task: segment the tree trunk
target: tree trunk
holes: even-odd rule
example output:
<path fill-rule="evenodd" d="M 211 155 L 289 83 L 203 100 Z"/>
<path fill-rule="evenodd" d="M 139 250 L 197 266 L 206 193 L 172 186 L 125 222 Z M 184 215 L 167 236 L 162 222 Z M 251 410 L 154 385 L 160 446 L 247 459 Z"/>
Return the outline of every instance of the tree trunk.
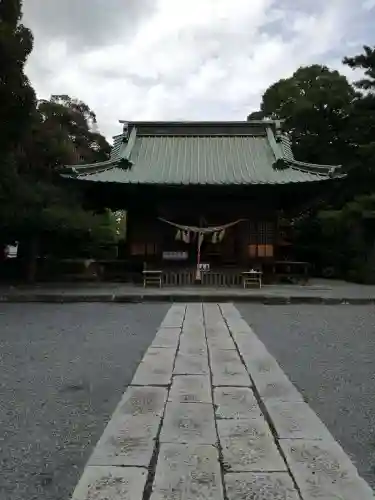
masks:
<path fill-rule="evenodd" d="M 34 283 L 36 278 L 37 272 L 37 264 L 39 245 L 39 239 L 35 236 L 29 240 L 28 250 L 26 258 L 26 279 L 28 283 Z"/>

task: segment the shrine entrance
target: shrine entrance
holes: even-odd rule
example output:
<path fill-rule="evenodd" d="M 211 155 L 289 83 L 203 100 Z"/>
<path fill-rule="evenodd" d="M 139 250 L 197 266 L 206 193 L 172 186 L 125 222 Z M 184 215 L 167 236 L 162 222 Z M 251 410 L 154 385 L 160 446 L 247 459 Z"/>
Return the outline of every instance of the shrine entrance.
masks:
<path fill-rule="evenodd" d="M 235 264 L 236 253 L 237 231 L 235 230 L 244 219 L 239 219 L 225 224 L 217 225 L 203 225 L 204 219 L 201 218 L 199 226 L 194 226 L 179 224 L 159 217 L 159 220 L 171 226 L 175 229 L 175 240 L 184 243 L 190 256 L 190 263 L 194 258 L 195 274 L 195 281 L 201 281 L 202 277 L 202 272 L 211 271 L 211 267 L 220 266 L 227 264 Z"/>

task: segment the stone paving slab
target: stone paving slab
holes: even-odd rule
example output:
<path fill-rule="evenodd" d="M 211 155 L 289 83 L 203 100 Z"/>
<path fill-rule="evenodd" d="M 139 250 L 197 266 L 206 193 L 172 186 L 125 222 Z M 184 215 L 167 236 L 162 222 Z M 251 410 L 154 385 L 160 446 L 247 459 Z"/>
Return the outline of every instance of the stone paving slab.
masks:
<path fill-rule="evenodd" d="M 253 332 L 246 334 L 233 329 L 232 333 L 239 352 L 260 396 L 265 400 L 292 401 L 303 401 L 303 397 L 285 374 L 273 356 L 271 356 L 264 345 L 256 336 Z"/>
<path fill-rule="evenodd" d="M 263 357 L 269 355 L 269 354 L 263 343 L 256 337 L 254 333 L 238 333 L 234 330 L 231 334 L 237 348 L 240 352 L 242 356 L 246 357 L 247 360 L 251 360 Z"/>
<path fill-rule="evenodd" d="M 258 393 L 264 402 L 273 400 L 283 402 L 303 402 L 303 397 L 283 372 L 280 372 L 278 378 L 271 377 L 266 375 L 254 376 L 250 373 Z"/>
<path fill-rule="evenodd" d="M 183 332 L 180 337 L 180 342 L 179 353 L 183 352 L 187 354 L 198 354 L 203 353 L 206 357 L 207 351 L 207 345 L 206 340 L 204 334 L 197 333 L 193 333 L 189 334 L 190 333 Z"/>
<path fill-rule="evenodd" d="M 174 304 L 168 311 L 161 324 L 159 328 L 181 328 L 183 324 L 184 319 L 186 310 L 186 305 Z"/>
<path fill-rule="evenodd" d="M 209 318 L 206 314 L 205 319 L 205 333 L 208 339 L 214 337 L 224 336 L 228 336 L 229 331 L 225 322 L 222 317 L 220 320 L 216 321 L 209 321 Z"/>
<path fill-rule="evenodd" d="M 250 335 L 254 335 L 254 333 L 252 329 L 248 323 L 243 319 L 240 317 L 236 317 L 238 318 L 226 318 L 226 322 L 231 333 L 236 332 L 236 334 L 241 333 Z"/>
<path fill-rule="evenodd" d="M 113 416 L 140 415 L 150 415 L 161 416 L 163 415 L 167 397 L 167 389 L 162 387 L 142 386 L 129 386 L 116 409 Z"/>
<path fill-rule="evenodd" d="M 214 386 L 244 386 L 249 387 L 251 384 L 250 378 L 236 351 L 232 350 L 210 350 L 210 354 L 212 354 L 211 361 L 211 368 Z"/>
<path fill-rule="evenodd" d="M 226 470 L 231 472 L 238 471 L 243 472 L 260 471 L 265 472 L 286 471 L 286 466 L 277 448 L 269 428 L 263 417 L 255 417 L 244 420 L 218 420 L 217 423 L 219 439 L 222 448 L 223 458 Z"/>
<path fill-rule="evenodd" d="M 219 365 L 227 363 L 241 363 L 243 367 L 243 365 L 237 351 L 236 350 L 232 350 L 212 349 L 214 350 L 210 350 L 210 352 L 211 362 Z"/>
<path fill-rule="evenodd" d="M 302 494 L 303 500 L 330 500 L 334 499 L 347 500 L 374 500 L 375 496 L 372 490 L 358 474 L 354 466 L 337 442 L 330 440 L 320 441 L 298 440 L 279 440 L 285 454 L 292 473 Z"/>
<path fill-rule="evenodd" d="M 199 339 L 195 342 L 185 334 L 182 334 L 180 338 L 180 345 L 178 353 L 184 355 L 189 355 L 204 356 L 207 360 L 207 344 Z"/>
<path fill-rule="evenodd" d="M 278 436 L 281 439 L 289 439 L 333 440 L 332 436 L 329 432 L 327 428 L 306 403 L 302 402 L 283 402 L 271 400 L 265 402 L 266 407 L 274 426 Z"/>
<path fill-rule="evenodd" d="M 162 444 L 160 450 L 158 463 L 156 471 L 151 500 L 223 500 L 223 494 L 221 474 L 217 449 L 213 446 L 197 445 L 171 444 Z"/>
<path fill-rule="evenodd" d="M 210 351 L 217 350 L 236 350 L 236 346 L 231 338 L 227 335 L 228 336 L 220 335 L 222 336 L 212 337 L 208 337 L 207 339 L 207 343 L 210 350 Z"/>
<path fill-rule="evenodd" d="M 218 303 L 203 303 L 203 309 L 205 320 L 206 325 L 207 325 L 211 323 L 223 321 L 223 317 Z"/>
<path fill-rule="evenodd" d="M 262 417 L 262 414 L 253 392 L 250 388 L 242 387 L 216 387 L 214 390 L 214 398 L 216 419 L 245 419 L 253 416 Z"/>
<path fill-rule="evenodd" d="M 208 375 L 182 375 L 173 377 L 171 389 L 169 395 L 169 401 L 176 403 L 208 403 L 212 405 L 212 397 L 210 381 Z"/>
<path fill-rule="evenodd" d="M 145 386 L 150 385 L 168 386 L 171 382 L 174 362 L 176 354 L 176 348 L 149 348 L 146 354 L 142 360 L 135 374 L 131 385 Z"/>
<path fill-rule="evenodd" d="M 303 401 L 303 397 L 281 369 L 275 359 L 270 355 L 262 350 L 254 352 L 244 352 L 239 348 L 241 354 L 248 372 L 253 382 L 256 385 L 258 394 L 265 400 L 294 401 Z"/>
<path fill-rule="evenodd" d="M 155 445 L 155 440 L 159 430 L 161 422 L 161 417 L 153 415 L 136 415 L 123 418 L 113 418 L 109 423 L 98 443 L 89 461 L 89 465 L 97 465 L 101 466 L 105 465 L 128 466 L 148 467 L 150 463 Z"/>
<path fill-rule="evenodd" d="M 128 468 L 104 466 L 100 467 L 88 466 L 85 470 L 72 496 L 72 500 L 141 500 L 143 493 L 147 477 L 147 471 L 139 468 Z"/>
<path fill-rule="evenodd" d="M 176 358 L 175 366 L 174 371 L 174 375 L 207 375 L 209 372 L 208 362 L 207 355 L 186 354 L 179 352 Z"/>
<path fill-rule="evenodd" d="M 229 337 L 228 333 L 229 333 L 228 329 L 224 321 L 222 320 L 223 321 L 212 323 L 207 323 L 206 321 L 205 328 L 205 333 L 208 339 L 222 336 Z"/>
<path fill-rule="evenodd" d="M 238 386 L 249 387 L 251 383 L 250 379 L 242 364 L 239 362 L 229 362 L 221 365 L 217 363 L 212 363 L 211 369 L 212 369 L 213 380 L 213 384 L 215 387 L 220 386 Z"/>
<path fill-rule="evenodd" d="M 150 347 L 159 348 L 172 348 L 177 349 L 178 344 L 181 331 L 181 328 L 175 328 L 169 327 L 171 328 L 162 328 L 158 330 L 154 339 Z"/>
<path fill-rule="evenodd" d="M 198 340 L 205 340 L 205 332 L 204 327 L 203 325 L 197 326 L 191 325 L 187 325 L 185 324 L 182 330 L 182 334 L 181 337 L 190 338 L 190 337 L 194 338 Z"/>
<path fill-rule="evenodd" d="M 262 473 L 259 472 L 255 473 L 230 473 L 225 475 L 226 492 L 228 500 L 301 500 L 295 488 L 292 480 L 289 474 L 285 472 Z"/>
<path fill-rule="evenodd" d="M 243 355 L 244 362 L 247 367 L 251 372 L 252 376 L 258 373 L 261 375 L 267 375 L 269 374 L 274 377 L 277 377 L 278 373 L 276 375 L 275 372 L 280 372 L 280 368 L 274 357 L 267 352 L 252 351 L 251 353 L 244 352 Z"/>
<path fill-rule="evenodd" d="M 259 357 L 266 355 L 268 352 L 265 347 L 263 343 L 252 333 L 246 334 L 248 333 L 237 333 L 234 331 L 232 335 L 238 349 L 242 352 L 246 354 L 248 358 Z"/>
<path fill-rule="evenodd" d="M 214 418 L 214 413 L 212 405 L 201 403 L 186 403 L 182 404 L 169 402 L 167 405 L 163 424 L 160 436 L 160 443 L 178 443 L 201 444 L 215 444 L 217 440 Z"/>
<path fill-rule="evenodd" d="M 187 304 L 186 308 L 186 312 L 185 316 L 184 325 L 187 329 L 196 329 L 194 328 L 200 329 L 204 323 L 203 314 L 203 308 L 201 303 L 190 303 L 192 304 Z"/>
<path fill-rule="evenodd" d="M 221 331 L 227 327 L 225 320 L 222 315 L 221 311 L 216 304 L 214 311 L 213 309 L 208 309 L 206 305 L 204 305 L 204 322 L 206 329 L 207 333 L 212 333 L 216 330 Z"/>
<path fill-rule="evenodd" d="M 238 319 L 242 319 L 241 313 L 239 311 L 235 306 L 233 303 L 227 302 L 222 302 L 224 303 L 219 303 L 218 306 L 226 322 L 230 322 L 230 321 Z"/>
<path fill-rule="evenodd" d="M 188 314 L 188 312 L 187 311 L 184 322 L 184 328 L 183 326 L 184 331 L 191 333 L 204 333 L 204 326 L 203 317 L 198 314 L 199 313 L 194 313 Z"/>

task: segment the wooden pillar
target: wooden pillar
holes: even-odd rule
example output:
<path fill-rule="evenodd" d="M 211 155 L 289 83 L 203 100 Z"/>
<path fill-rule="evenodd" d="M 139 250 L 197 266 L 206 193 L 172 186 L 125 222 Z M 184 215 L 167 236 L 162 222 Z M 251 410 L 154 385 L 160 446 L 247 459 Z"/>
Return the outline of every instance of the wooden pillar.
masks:
<path fill-rule="evenodd" d="M 124 253 L 127 259 L 131 259 L 131 246 L 133 239 L 133 233 L 132 229 L 133 225 L 133 212 L 128 210 L 127 212 L 127 216 L 126 225 L 127 223 L 126 232 L 126 238 L 124 246 Z"/>

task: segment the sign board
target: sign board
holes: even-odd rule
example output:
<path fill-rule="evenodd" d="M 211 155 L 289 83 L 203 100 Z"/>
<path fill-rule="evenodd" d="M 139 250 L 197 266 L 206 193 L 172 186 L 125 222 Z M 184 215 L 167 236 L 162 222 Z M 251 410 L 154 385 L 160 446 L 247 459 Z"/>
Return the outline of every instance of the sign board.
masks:
<path fill-rule="evenodd" d="M 208 263 L 200 263 L 199 266 L 199 270 L 202 271 L 209 271 L 210 269 L 210 264 Z"/>
<path fill-rule="evenodd" d="M 5 252 L 6 258 L 16 258 L 18 253 L 18 243 L 15 244 L 17 245 L 7 245 Z"/>
<path fill-rule="evenodd" d="M 184 251 L 177 252 L 169 251 L 171 252 L 165 251 L 162 255 L 163 260 L 183 261 L 188 259 L 188 252 Z"/>

